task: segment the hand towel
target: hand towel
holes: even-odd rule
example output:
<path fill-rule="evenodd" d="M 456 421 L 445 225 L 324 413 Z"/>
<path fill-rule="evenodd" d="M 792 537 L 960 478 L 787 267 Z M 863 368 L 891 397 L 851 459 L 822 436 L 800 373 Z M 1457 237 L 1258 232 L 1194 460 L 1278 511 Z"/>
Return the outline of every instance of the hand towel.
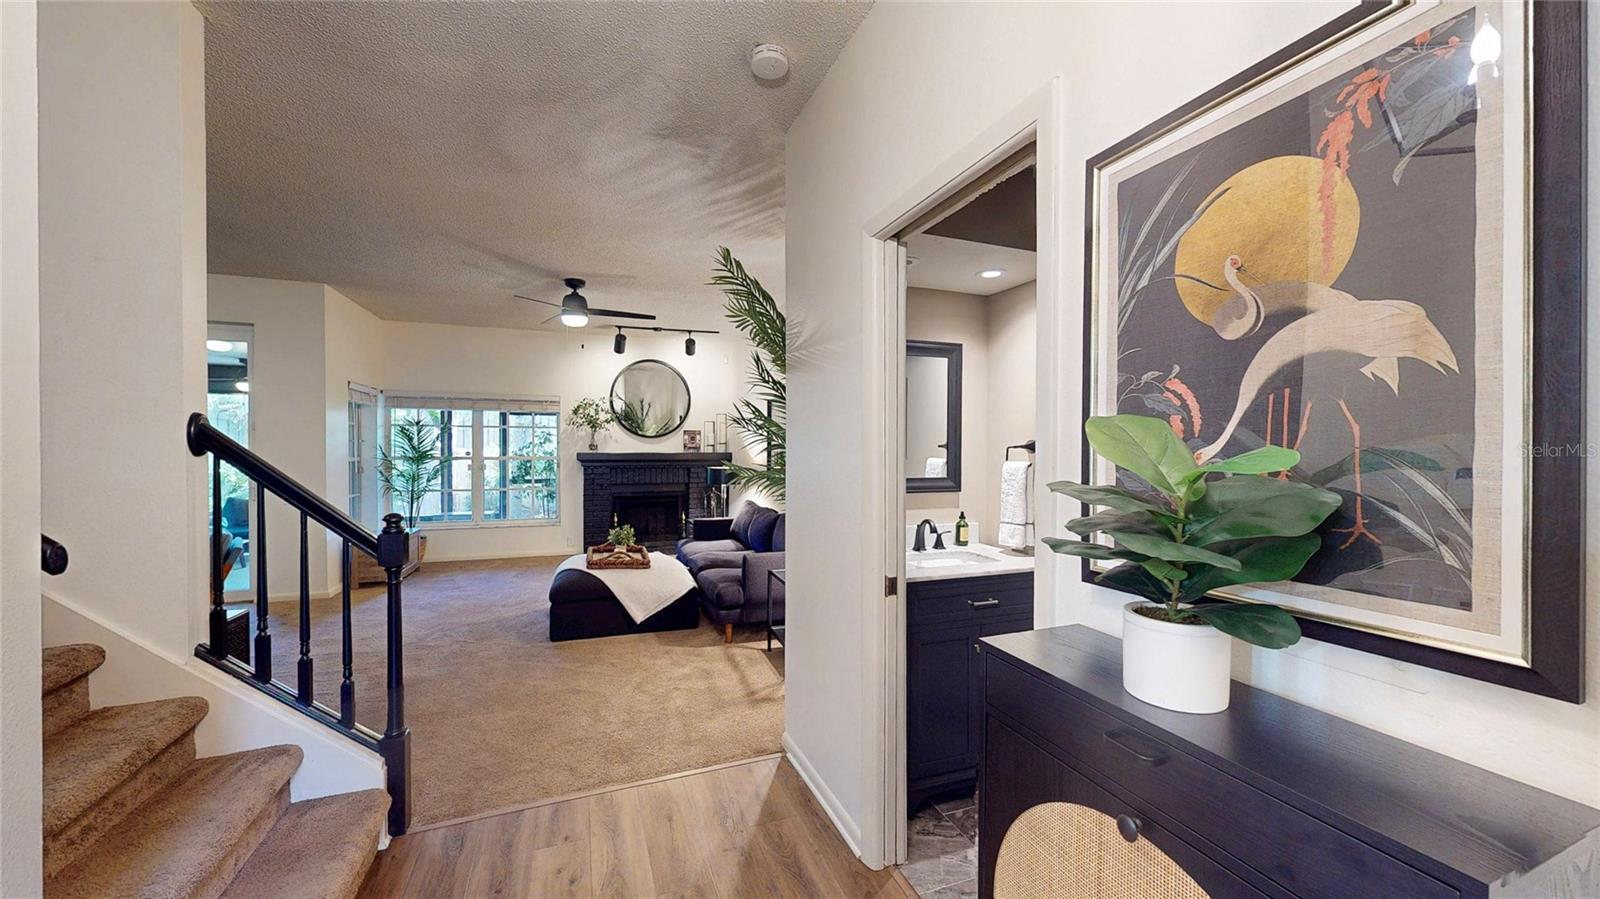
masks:
<path fill-rule="evenodd" d="M 1003 462 L 1000 490 L 1000 522 L 997 528 L 996 538 L 998 545 L 1010 549 L 1025 550 L 1031 547 L 1030 529 L 1033 523 L 1030 513 L 1032 486 L 1032 462 L 1017 460 Z"/>
<path fill-rule="evenodd" d="M 925 472 L 924 477 L 947 477 L 947 459 L 938 457 L 929 457 L 925 463 Z"/>

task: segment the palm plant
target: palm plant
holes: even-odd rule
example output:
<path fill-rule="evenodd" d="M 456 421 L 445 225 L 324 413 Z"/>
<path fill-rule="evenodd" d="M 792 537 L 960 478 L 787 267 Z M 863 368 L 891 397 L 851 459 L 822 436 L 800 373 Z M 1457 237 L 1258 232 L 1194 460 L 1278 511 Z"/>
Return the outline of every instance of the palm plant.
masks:
<path fill-rule="evenodd" d="M 766 458 L 765 468 L 733 464 L 729 465 L 731 484 L 766 493 L 781 502 L 786 498 L 786 318 L 772 296 L 743 266 L 726 247 L 718 247 L 711 285 L 721 288 L 726 298 L 726 315 L 736 328 L 747 336 L 755 347 L 751 354 L 750 383 L 755 398 L 740 398 L 729 416 L 729 423 L 741 431 L 746 446 Z"/>
<path fill-rule="evenodd" d="M 392 427 L 390 448 L 379 447 L 378 476 L 385 496 L 396 497 L 406 510 L 408 527 L 416 527 L 420 503 L 427 493 L 434 489 L 442 477 L 443 469 L 439 454 L 439 428 L 424 418 L 410 416 L 396 419 Z"/>

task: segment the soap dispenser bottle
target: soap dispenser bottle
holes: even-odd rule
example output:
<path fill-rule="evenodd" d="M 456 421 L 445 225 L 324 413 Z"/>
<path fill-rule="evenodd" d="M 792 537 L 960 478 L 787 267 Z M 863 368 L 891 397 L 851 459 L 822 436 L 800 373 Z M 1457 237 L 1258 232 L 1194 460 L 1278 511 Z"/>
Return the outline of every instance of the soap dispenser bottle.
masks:
<path fill-rule="evenodd" d="M 954 542 L 956 546 L 967 546 L 969 542 L 969 525 L 965 517 L 964 511 L 961 511 L 955 525 L 954 536 Z"/>

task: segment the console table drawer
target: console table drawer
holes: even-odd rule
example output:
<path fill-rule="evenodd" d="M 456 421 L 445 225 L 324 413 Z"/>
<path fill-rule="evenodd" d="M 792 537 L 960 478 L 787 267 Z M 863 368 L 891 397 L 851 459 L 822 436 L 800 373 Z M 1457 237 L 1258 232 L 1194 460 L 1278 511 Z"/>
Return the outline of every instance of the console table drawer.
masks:
<path fill-rule="evenodd" d="M 1300 897 L 1401 896 L 1427 899 L 1459 896 L 1458 891 L 1394 858 L 1166 744 L 1147 733 L 1095 709 L 987 652 L 985 693 L 989 707 L 1005 717 L 1022 722 L 1103 777 L 1186 826 L 1204 834 L 1220 848 Z"/>

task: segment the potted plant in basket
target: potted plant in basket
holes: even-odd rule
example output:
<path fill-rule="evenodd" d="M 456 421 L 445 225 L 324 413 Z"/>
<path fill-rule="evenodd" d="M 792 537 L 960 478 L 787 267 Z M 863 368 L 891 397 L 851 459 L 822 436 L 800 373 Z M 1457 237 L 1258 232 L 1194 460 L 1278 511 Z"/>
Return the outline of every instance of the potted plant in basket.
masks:
<path fill-rule="evenodd" d="M 379 446 L 377 473 L 384 495 L 395 499 L 405 515 L 410 538 L 410 556 L 419 563 L 425 553 L 426 539 L 417 529 L 420 504 L 426 494 L 436 488 L 443 476 L 443 464 L 439 456 L 439 427 L 424 417 L 397 417 L 392 425 L 390 447 Z"/>
<path fill-rule="evenodd" d="M 570 421 L 576 427 L 589 433 L 588 449 L 592 452 L 598 450 L 598 435 L 607 429 L 615 420 L 615 416 L 606 404 L 598 398 L 583 398 L 574 404 L 570 413 Z"/>
<path fill-rule="evenodd" d="M 1054 552 L 1121 563 L 1099 575 L 1096 581 L 1145 598 L 1123 607 L 1123 675 L 1125 690 L 1143 701 L 1177 711 L 1207 713 L 1223 711 L 1229 702 L 1230 636 L 1269 650 L 1286 647 L 1300 640 L 1300 627 L 1289 613 L 1273 605 L 1242 602 L 1198 603 L 1219 588 L 1285 580 L 1296 576 L 1322 543 L 1315 531 L 1342 503 L 1337 493 L 1277 477 L 1299 463 L 1298 451 L 1270 445 L 1201 466 L 1164 419 L 1133 415 L 1091 417 L 1085 424 L 1086 437 L 1096 453 L 1147 483 L 1148 491 L 1061 481 L 1049 484 L 1050 489 L 1101 510 L 1068 522 L 1066 529 L 1086 539 L 1044 539 Z M 1110 539 L 1109 544 L 1088 539 L 1094 533 Z"/>

